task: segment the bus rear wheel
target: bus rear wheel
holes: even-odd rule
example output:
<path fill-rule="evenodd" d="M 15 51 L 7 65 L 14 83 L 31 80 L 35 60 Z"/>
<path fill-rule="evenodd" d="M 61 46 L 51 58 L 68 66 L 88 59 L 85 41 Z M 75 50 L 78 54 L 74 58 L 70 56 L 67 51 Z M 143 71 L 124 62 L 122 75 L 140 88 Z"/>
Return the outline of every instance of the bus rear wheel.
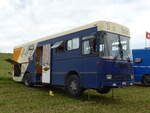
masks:
<path fill-rule="evenodd" d="M 143 85 L 148 86 L 150 86 L 150 75 L 144 75 L 142 81 Z"/>
<path fill-rule="evenodd" d="M 25 74 L 23 80 L 23 82 L 25 86 L 32 87 L 33 86 L 32 79 L 31 75 L 29 74 Z"/>
<path fill-rule="evenodd" d="M 69 75 L 66 80 L 65 88 L 68 94 L 74 97 L 79 97 L 83 91 L 81 87 L 80 86 L 80 81 L 79 77 L 75 74 L 71 75 Z"/>
<path fill-rule="evenodd" d="M 97 91 L 102 94 L 104 94 L 108 93 L 111 89 L 110 87 L 104 87 L 97 90 Z"/>

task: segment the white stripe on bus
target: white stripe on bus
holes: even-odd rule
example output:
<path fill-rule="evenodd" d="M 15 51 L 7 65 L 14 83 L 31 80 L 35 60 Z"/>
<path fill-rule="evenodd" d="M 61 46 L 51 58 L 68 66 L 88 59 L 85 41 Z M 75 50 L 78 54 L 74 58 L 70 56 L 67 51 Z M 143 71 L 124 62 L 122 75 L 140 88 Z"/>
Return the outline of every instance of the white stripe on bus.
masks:
<path fill-rule="evenodd" d="M 134 66 L 132 67 L 137 67 L 146 68 L 150 68 L 150 66 Z"/>

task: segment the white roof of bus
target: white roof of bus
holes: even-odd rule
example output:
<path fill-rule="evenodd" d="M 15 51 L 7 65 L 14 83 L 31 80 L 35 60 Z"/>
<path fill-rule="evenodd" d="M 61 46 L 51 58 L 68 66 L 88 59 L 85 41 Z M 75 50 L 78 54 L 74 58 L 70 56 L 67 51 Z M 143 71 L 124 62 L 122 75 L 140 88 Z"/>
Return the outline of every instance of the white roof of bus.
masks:
<path fill-rule="evenodd" d="M 49 36 L 35 40 L 36 41 L 32 41 L 18 46 L 14 47 L 17 48 L 30 45 L 33 44 L 43 41 L 50 39 L 57 38 L 57 37 L 72 33 L 80 31 L 86 29 L 94 27 L 97 27 L 97 30 L 100 31 L 106 31 L 115 33 L 130 37 L 129 30 L 128 28 L 119 24 L 111 22 L 105 21 L 98 21 L 96 22 L 82 26 L 76 28 L 60 33 L 50 36 Z"/>

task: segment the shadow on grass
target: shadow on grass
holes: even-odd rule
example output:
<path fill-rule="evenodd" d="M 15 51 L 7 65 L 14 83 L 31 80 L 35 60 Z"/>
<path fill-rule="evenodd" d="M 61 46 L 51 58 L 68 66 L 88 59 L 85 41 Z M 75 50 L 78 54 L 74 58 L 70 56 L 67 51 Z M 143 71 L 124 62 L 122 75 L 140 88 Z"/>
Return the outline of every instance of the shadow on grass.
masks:
<path fill-rule="evenodd" d="M 0 77 L 0 81 L 11 81 L 13 79 L 10 77 Z"/>
<path fill-rule="evenodd" d="M 54 94 L 57 95 L 59 94 L 59 96 L 63 97 L 61 98 L 65 97 L 73 99 L 73 100 L 71 101 L 74 101 L 74 99 L 77 100 L 81 101 L 82 102 L 90 102 L 94 104 L 97 103 L 106 104 L 104 105 L 114 104 L 118 104 L 123 103 L 123 100 L 119 97 L 114 96 L 114 99 L 111 95 L 111 91 L 109 94 L 100 94 L 93 90 L 86 90 L 81 96 L 76 98 L 71 96 L 67 94 L 63 87 L 59 86 L 53 86 L 47 85 L 43 86 L 41 85 L 37 85 L 39 86 L 34 86 L 33 88 L 43 92 L 54 91 Z M 15 82 L 14 83 L 22 85 L 19 83 Z M 11 79 L 6 79 L 9 80 Z M 57 98 L 56 96 L 55 98 Z"/>
<path fill-rule="evenodd" d="M 123 103 L 123 100 L 121 98 L 114 96 L 113 98 L 110 94 L 111 92 L 109 93 L 109 97 L 108 94 L 100 94 L 95 92 L 94 90 L 89 93 L 86 91 L 79 97 L 73 97 L 67 94 L 63 87 L 57 86 L 50 86 L 46 85 L 48 86 L 38 86 L 34 87 L 42 91 L 48 92 L 50 90 L 54 91 L 55 94 L 59 94 L 64 97 L 75 99 L 79 100 L 80 101 L 87 102 L 85 101 L 89 102 L 100 103 L 108 105 L 109 104 L 118 104 Z"/>
<path fill-rule="evenodd" d="M 145 86 L 144 84 L 140 83 L 135 83 L 134 85 L 137 87 L 150 87 L 150 86 Z"/>

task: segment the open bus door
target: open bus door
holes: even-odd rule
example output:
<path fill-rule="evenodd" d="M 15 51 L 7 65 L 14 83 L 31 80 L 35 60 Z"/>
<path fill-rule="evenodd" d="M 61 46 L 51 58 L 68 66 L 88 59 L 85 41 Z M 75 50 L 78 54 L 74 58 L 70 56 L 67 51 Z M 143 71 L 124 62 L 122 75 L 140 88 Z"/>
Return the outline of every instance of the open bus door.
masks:
<path fill-rule="evenodd" d="M 42 64 L 42 83 L 50 83 L 51 79 L 51 45 L 49 44 L 45 45 L 44 44 L 43 49 Z"/>

